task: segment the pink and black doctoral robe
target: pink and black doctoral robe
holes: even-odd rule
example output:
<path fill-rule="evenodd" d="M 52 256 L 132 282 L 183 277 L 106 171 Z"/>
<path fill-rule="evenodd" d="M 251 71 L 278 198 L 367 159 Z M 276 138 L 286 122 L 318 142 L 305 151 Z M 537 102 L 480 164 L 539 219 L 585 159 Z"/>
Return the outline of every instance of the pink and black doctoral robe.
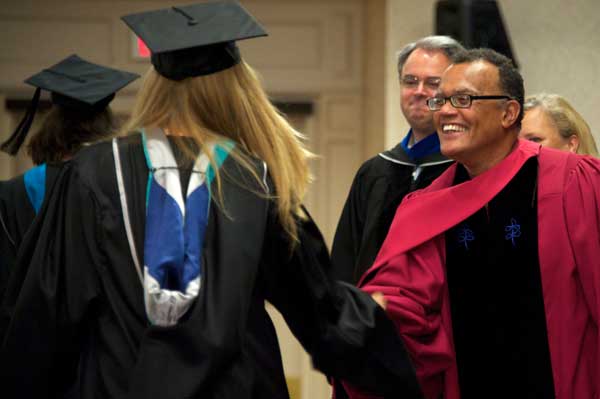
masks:
<path fill-rule="evenodd" d="M 557 399 L 596 398 L 600 391 L 600 333 L 598 327 L 600 308 L 600 160 L 544 148 L 526 141 L 519 141 L 517 147 L 499 165 L 468 181 L 452 187 L 457 165 L 452 166 L 428 187 L 407 197 L 398 209 L 388 235 L 372 268 L 364 275 L 359 284 L 366 292 L 383 292 L 388 302 L 387 308 L 410 354 L 425 398 L 437 398 L 443 393 L 445 399 L 460 399 L 457 368 L 454 353 L 449 298 L 445 270 L 445 232 L 478 211 L 504 188 L 530 157 L 537 157 L 539 162 L 537 196 L 538 248 L 542 286 L 554 386 Z M 356 391 L 354 397 L 370 397 Z"/>

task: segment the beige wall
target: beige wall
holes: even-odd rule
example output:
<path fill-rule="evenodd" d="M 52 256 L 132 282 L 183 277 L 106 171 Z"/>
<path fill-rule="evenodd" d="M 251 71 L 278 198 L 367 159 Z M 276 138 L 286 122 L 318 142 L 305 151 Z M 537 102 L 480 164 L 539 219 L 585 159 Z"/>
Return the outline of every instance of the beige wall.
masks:
<path fill-rule="evenodd" d="M 386 124 L 385 137 L 385 147 L 388 148 L 393 146 L 404 137 L 409 128 L 401 112 L 399 102 L 399 90 L 395 54 L 406 44 L 424 36 L 431 35 L 433 31 L 434 0 L 388 0 L 386 18 L 387 29 L 386 52 L 385 60 L 386 66 L 385 117 Z"/>
<path fill-rule="evenodd" d="M 565 96 L 584 117 L 592 129 L 597 143 L 600 143 L 600 99 L 597 92 L 600 87 L 600 0 L 546 0 L 542 2 L 529 0 L 501 0 L 501 4 L 521 68 L 525 83 L 526 95 L 538 93 L 542 91 L 557 93 Z"/>
<path fill-rule="evenodd" d="M 600 143 L 600 102 L 597 98 L 597 91 L 600 86 L 600 22 L 600 0 L 498 0 L 525 82 L 526 94 L 533 94 L 541 91 L 554 92 L 565 96 L 584 117 L 590 125 L 598 143 Z M 387 53 L 385 57 L 386 65 L 386 127 L 385 142 L 387 147 L 392 146 L 402 138 L 408 129 L 399 109 L 398 88 L 394 56 L 396 51 L 409 42 L 434 32 L 434 0 L 389 0 L 387 6 Z"/>
<path fill-rule="evenodd" d="M 367 0 L 365 7 L 365 28 L 364 43 L 365 47 L 363 60 L 364 68 L 364 125 L 362 160 L 366 159 L 379 152 L 385 148 L 385 137 L 386 111 L 385 107 L 386 79 L 386 36 L 387 32 L 386 15 L 386 0 Z"/>

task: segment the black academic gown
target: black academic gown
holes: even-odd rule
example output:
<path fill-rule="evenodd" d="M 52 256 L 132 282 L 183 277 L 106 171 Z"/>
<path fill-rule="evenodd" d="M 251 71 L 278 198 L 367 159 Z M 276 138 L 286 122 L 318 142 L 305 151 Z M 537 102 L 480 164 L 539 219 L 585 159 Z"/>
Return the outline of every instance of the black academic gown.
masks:
<path fill-rule="evenodd" d="M 205 241 L 202 284 L 199 295 L 182 320 L 173 327 L 150 326 L 145 314 L 142 286 L 133 263 L 122 215 L 110 142 L 86 148 L 62 171 L 45 211 L 43 223 L 35 224 L 35 230 L 25 243 L 3 305 L 4 319 L 10 322 L 0 355 L 0 381 L 3 397 L 55 397 L 79 381 L 80 398 L 288 398 L 275 330 L 263 306 L 267 299 L 283 314 L 293 333 L 312 356 L 316 368 L 390 397 L 418 397 L 419 389 L 403 345 L 384 312 L 366 294 L 350 286 L 330 282 L 324 274 L 328 260 L 322 237 L 312 221 L 299 222 L 300 245 L 290 254 L 288 239 L 277 220 L 273 202 L 260 193 L 263 189 L 229 156 L 222 166 L 224 206 L 212 205 Z M 118 141 L 137 253 L 143 253 L 147 169 L 138 134 Z M 262 176 L 262 163 L 257 163 L 257 172 Z M 19 296 L 12 288 L 22 285 Z"/>
<path fill-rule="evenodd" d="M 332 262 L 331 277 L 350 283 L 356 284 L 364 272 L 371 267 L 386 236 L 399 204 L 408 193 L 427 186 L 453 162 L 437 152 L 414 161 L 407 154 L 400 143 L 392 149 L 379 154 L 365 162 L 358 171 L 353 182 L 339 221 L 332 246 Z"/>
<path fill-rule="evenodd" d="M 36 215 L 36 211 L 30 201 L 24 182 L 24 176 L 21 175 L 5 181 L 0 181 L 0 298 L 2 297 L 12 269 L 16 260 L 17 252 L 26 233 L 33 222 Z M 59 172 L 61 164 L 55 164 L 51 165 L 46 165 L 46 176 L 44 184 L 46 193 L 50 191 Z"/>

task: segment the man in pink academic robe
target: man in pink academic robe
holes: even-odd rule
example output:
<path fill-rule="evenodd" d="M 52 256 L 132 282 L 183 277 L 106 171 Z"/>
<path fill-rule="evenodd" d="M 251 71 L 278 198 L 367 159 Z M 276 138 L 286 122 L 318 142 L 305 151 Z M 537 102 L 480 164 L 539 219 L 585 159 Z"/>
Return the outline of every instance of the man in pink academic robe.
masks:
<path fill-rule="evenodd" d="M 537 260 L 531 267 L 536 270 L 540 286 L 540 310 L 543 321 L 539 335 L 550 362 L 547 375 L 534 370 L 531 374 L 542 381 L 530 381 L 533 387 L 519 386 L 509 397 L 554 397 L 561 399 L 596 398 L 600 391 L 600 333 L 598 328 L 600 303 L 600 162 L 595 159 L 543 148 L 536 144 L 517 140 L 522 112 L 523 90 L 522 79 L 509 60 L 490 50 L 470 50 L 444 72 L 438 94 L 427 103 L 436 112 L 434 118 L 444 154 L 458 161 L 428 187 L 407 197 L 398 209 L 388 235 L 374 264 L 358 283 L 367 292 L 383 292 L 387 301 L 387 312 L 394 320 L 411 358 L 425 398 L 456 399 L 498 397 L 496 392 L 511 392 L 511 386 L 518 377 L 511 368 L 499 370 L 503 384 L 481 388 L 481 382 L 467 379 L 465 359 L 477 352 L 483 353 L 480 376 L 499 359 L 486 357 L 487 351 L 493 353 L 497 331 L 517 330 L 520 326 L 507 324 L 484 328 L 469 336 L 491 337 L 487 346 L 469 347 L 469 341 L 463 341 L 460 348 L 456 345 L 455 333 L 465 334 L 453 316 L 458 311 L 456 303 L 466 303 L 457 294 L 450 300 L 451 294 L 461 282 L 449 278 L 448 233 L 480 211 L 484 215 L 492 208 L 492 218 L 500 196 L 527 165 L 533 165 L 534 177 L 528 187 L 535 195 L 535 208 Z M 509 283 L 502 298 L 481 298 L 502 307 L 503 299 L 516 295 Z M 456 177 L 458 168 L 466 170 L 470 178 L 457 184 Z M 525 348 L 518 359 L 536 362 Z M 366 398 L 370 396 L 355 389 L 351 397 Z M 494 282 L 486 279 L 476 283 L 484 288 Z M 467 390 L 473 385 L 481 390 L 476 394 Z M 479 264 L 475 273 L 486 268 L 488 264 Z M 515 370 L 525 370 L 521 364 L 514 362 Z M 525 277 L 517 273 L 513 275 L 514 281 Z M 525 330 L 518 334 L 526 334 L 530 326 L 525 322 Z M 542 369 L 547 360 L 537 359 Z M 508 203 L 503 205 L 510 211 L 513 204 Z M 532 304 L 520 303 L 524 308 Z"/>

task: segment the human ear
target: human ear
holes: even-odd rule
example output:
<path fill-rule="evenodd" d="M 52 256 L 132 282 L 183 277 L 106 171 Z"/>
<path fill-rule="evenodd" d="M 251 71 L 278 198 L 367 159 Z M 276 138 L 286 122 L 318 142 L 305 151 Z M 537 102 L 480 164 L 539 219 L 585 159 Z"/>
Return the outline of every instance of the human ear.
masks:
<path fill-rule="evenodd" d="M 569 152 L 576 153 L 579 147 L 579 138 L 575 133 L 568 138 L 567 147 Z"/>
<path fill-rule="evenodd" d="M 505 108 L 502 115 L 502 126 L 505 128 L 509 128 L 514 125 L 518 117 L 521 107 L 519 103 L 515 100 L 509 100 L 506 104 Z"/>

